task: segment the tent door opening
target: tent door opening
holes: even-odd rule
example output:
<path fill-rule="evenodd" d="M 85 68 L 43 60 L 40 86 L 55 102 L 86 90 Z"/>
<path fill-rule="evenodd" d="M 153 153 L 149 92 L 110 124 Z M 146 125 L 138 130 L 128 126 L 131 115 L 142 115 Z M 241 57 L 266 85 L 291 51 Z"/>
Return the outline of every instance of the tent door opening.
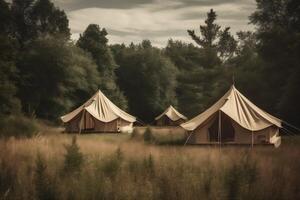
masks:
<path fill-rule="evenodd" d="M 83 119 L 84 123 L 84 127 L 83 125 L 84 130 L 91 131 L 95 129 L 95 123 L 94 119 L 88 112 L 84 112 L 84 121 Z"/>
<path fill-rule="evenodd" d="M 220 116 L 221 116 L 221 141 L 222 143 L 227 142 L 232 142 L 234 141 L 235 133 L 234 127 L 232 125 L 231 119 L 226 115 L 222 113 Z M 219 117 L 216 117 L 214 121 L 210 127 L 209 128 L 209 138 L 210 142 L 219 142 L 219 136 L 218 132 L 219 126 Z"/>
<path fill-rule="evenodd" d="M 168 117 L 164 116 L 163 119 L 163 125 L 168 126 L 170 126 L 171 125 L 170 120 Z"/>

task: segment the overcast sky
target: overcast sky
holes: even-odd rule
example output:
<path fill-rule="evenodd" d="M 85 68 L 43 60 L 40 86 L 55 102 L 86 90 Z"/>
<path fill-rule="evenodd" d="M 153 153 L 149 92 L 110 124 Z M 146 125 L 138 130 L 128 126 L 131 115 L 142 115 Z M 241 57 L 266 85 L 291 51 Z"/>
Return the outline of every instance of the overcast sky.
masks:
<path fill-rule="evenodd" d="M 123 43 L 128 44 L 131 42 L 138 43 L 145 39 L 150 39 L 153 45 L 160 47 L 165 46 L 169 38 L 182 40 L 188 42 L 192 42 L 186 31 L 188 29 L 194 29 L 198 32 L 200 23 L 203 24 L 207 13 L 212 7 L 217 13 L 218 17 L 217 22 L 223 26 L 230 26 L 232 33 L 242 30 L 252 30 L 253 26 L 249 25 L 248 16 L 256 9 L 255 0 L 53 0 L 56 5 L 65 10 L 68 16 L 73 39 L 77 39 L 80 33 L 84 31 L 88 24 L 95 23 L 107 29 L 109 34 L 108 38 L 110 43 Z"/>

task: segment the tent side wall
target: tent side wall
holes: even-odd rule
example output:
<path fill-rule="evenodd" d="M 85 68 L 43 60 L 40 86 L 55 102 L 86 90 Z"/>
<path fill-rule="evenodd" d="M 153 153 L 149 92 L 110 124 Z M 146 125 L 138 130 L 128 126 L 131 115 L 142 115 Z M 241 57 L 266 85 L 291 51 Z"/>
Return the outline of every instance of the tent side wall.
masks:
<path fill-rule="evenodd" d="M 214 115 L 211 117 L 193 131 L 190 131 L 189 134 L 192 134 L 188 141 L 188 144 L 197 144 L 206 143 L 210 143 L 209 136 L 209 129 L 217 118 L 217 115 Z"/>
<path fill-rule="evenodd" d="M 189 139 L 187 143 L 190 144 L 206 144 L 211 143 L 209 138 L 210 132 L 209 134 L 209 129 L 213 124 L 215 120 L 218 120 L 217 114 L 215 114 L 200 126 L 193 131 L 190 131 L 189 134 L 192 134 Z M 232 120 L 231 119 L 231 123 L 234 129 L 234 141 L 233 141 L 229 143 L 242 144 L 252 144 L 252 132 L 246 129 L 245 129 L 238 124 Z M 269 143 L 270 138 L 275 135 L 278 131 L 278 127 L 274 126 L 272 126 L 265 129 L 258 131 L 254 131 L 253 134 L 253 143 L 256 144 L 265 144 Z"/>
<path fill-rule="evenodd" d="M 100 132 L 115 133 L 120 131 L 120 127 L 128 126 L 132 125 L 132 123 L 127 121 L 120 118 L 117 119 L 110 122 L 102 122 L 96 119 L 88 113 L 86 112 L 84 120 L 83 119 L 84 123 L 81 132 Z M 66 123 L 65 124 L 66 129 L 64 130 L 68 133 L 78 133 L 79 131 L 80 120 L 81 120 L 82 113 L 80 113 L 70 121 Z M 93 121 L 93 124 L 94 128 L 91 128 L 91 121 Z M 89 127 L 89 129 L 85 129 L 85 127 Z"/>
<path fill-rule="evenodd" d="M 170 119 L 165 115 L 163 116 L 157 120 L 156 121 L 156 125 L 161 126 L 178 126 L 186 121 L 184 119 L 180 119 L 176 121 L 174 121 Z"/>
<path fill-rule="evenodd" d="M 118 132 L 120 131 L 120 127 L 128 126 L 132 124 L 133 123 L 124 120 L 120 118 L 117 119 L 110 122 L 102 122 L 97 120 L 95 124 L 95 130 L 94 128 L 93 132 L 102 132 L 113 133 Z"/>
<path fill-rule="evenodd" d="M 65 126 L 65 132 L 70 133 L 79 132 L 79 126 L 81 118 L 81 114 L 78 114 L 78 115 L 68 122 L 64 124 Z"/>

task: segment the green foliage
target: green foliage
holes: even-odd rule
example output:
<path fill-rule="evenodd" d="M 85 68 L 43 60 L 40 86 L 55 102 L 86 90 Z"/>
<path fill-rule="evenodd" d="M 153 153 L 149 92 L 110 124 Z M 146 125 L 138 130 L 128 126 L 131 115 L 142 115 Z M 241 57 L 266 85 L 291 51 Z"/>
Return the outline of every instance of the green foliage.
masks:
<path fill-rule="evenodd" d="M 17 70 L 15 64 L 16 57 L 16 53 L 15 46 L 16 46 L 15 41 L 7 36 L 3 35 L 0 34 L 0 92 L 1 90 L 0 97 L 0 114 L 7 114 L 18 113 L 21 109 L 20 103 L 18 99 L 15 97 L 17 90 L 15 81 L 17 77 Z"/>
<path fill-rule="evenodd" d="M 146 143 L 152 143 L 156 140 L 155 139 L 153 135 L 152 131 L 150 127 L 147 127 L 144 133 L 144 137 L 143 135 L 144 141 Z"/>
<path fill-rule="evenodd" d="M 300 119 L 296 113 L 299 113 L 300 109 L 297 102 L 300 100 L 300 87 L 297 81 L 299 76 L 300 60 L 299 61 L 300 47 L 300 43 L 299 36 L 300 30 L 299 26 L 300 22 L 300 14 L 299 10 L 300 2 L 295 0 L 271 1 L 261 0 L 257 2 L 257 10 L 251 15 L 250 20 L 257 27 L 258 53 L 264 64 L 259 73 L 262 77 L 263 83 L 260 87 L 263 92 L 264 97 L 261 103 L 268 110 L 278 114 L 287 121 L 291 122 L 297 125 L 300 123 Z"/>
<path fill-rule="evenodd" d="M 66 15 L 64 11 L 57 8 L 54 5 L 50 0 L 12 0 L 11 10 L 12 14 L 14 23 L 13 32 L 14 37 L 17 38 L 22 47 L 28 42 L 30 42 L 39 37 L 45 35 L 54 35 L 62 37 L 68 39 L 70 35 L 70 30 L 68 26 L 68 20 Z"/>
<path fill-rule="evenodd" d="M 226 27 L 223 31 L 218 24 L 215 23 L 217 15 L 213 10 L 210 10 L 205 21 L 205 25 L 200 26 L 201 37 L 196 35 L 195 31 L 188 30 L 189 35 L 200 47 L 195 47 L 192 45 L 182 44 L 182 42 L 178 41 L 169 40 L 165 52 L 175 64 L 180 71 L 177 77 L 178 84 L 176 91 L 178 103 L 178 107 L 183 113 L 189 117 L 193 117 L 202 112 L 215 102 L 229 87 L 231 83 L 231 69 L 227 66 L 234 55 L 237 47 L 237 42 L 229 32 L 230 28 Z"/>
<path fill-rule="evenodd" d="M 41 154 L 38 154 L 36 159 L 35 168 L 34 181 L 36 194 L 36 198 L 40 200 L 52 200 L 57 199 L 55 184 L 48 173 L 46 161 L 42 158 Z"/>
<path fill-rule="evenodd" d="M 154 160 L 152 155 L 150 153 L 148 157 L 144 159 L 144 166 L 147 172 L 150 176 L 154 176 L 155 175 Z"/>
<path fill-rule="evenodd" d="M 10 116 L 5 115 L 1 115 L 0 118 L 0 136 L 6 138 L 10 137 L 23 138 L 29 138 L 35 136 L 38 132 L 38 128 L 39 130 L 37 123 L 34 119 L 25 117 L 21 114 L 17 115 L 8 115 Z"/>
<path fill-rule="evenodd" d="M 135 127 L 130 135 L 130 139 L 134 139 L 138 137 L 139 133 Z"/>
<path fill-rule="evenodd" d="M 104 175 L 108 177 L 113 180 L 114 180 L 117 175 L 117 173 L 121 170 L 121 166 L 123 158 L 123 154 L 119 146 L 118 148 L 114 154 L 106 158 L 103 162 L 101 166 L 101 170 L 103 171 Z"/>
<path fill-rule="evenodd" d="M 109 47 L 107 44 L 108 40 L 106 37 L 108 32 L 103 28 L 102 30 L 98 25 L 94 24 L 90 24 L 83 33 L 78 40 L 76 45 L 85 51 L 90 53 L 97 66 L 98 72 L 99 70 L 100 81 L 97 82 L 98 86 L 108 97 L 108 98 L 113 99 L 114 103 L 122 108 L 127 109 L 127 102 L 124 96 L 117 85 L 116 82 L 115 70 L 117 66 L 114 60 L 113 56 Z"/>
<path fill-rule="evenodd" d="M 124 156 L 122 151 L 120 147 L 118 147 L 115 153 L 116 153 L 116 159 L 120 161 L 123 160 L 123 156 Z"/>
<path fill-rule="evenodd" d="M 178 41 L 169 40 L 167 47 L 165 50 L 165 54 L 171 58 L 172 62 L 174 62 L 179 71 L 177 78 L 177 82 L 176 95 L 178 103 L 178 107 L 183 113 L 189 117 L 193 117 L 206 109 L 216 101 L 229 87 L 231 78 L 228 78 L 227 76 L 229 68 L 224 68 L 220 66 L 217 66 L 209 68 L 204 68 L 202 65 L 206 62 L 202 60 L 205 55 L 202 48 L 195 47 L 191 44 L 188 45 Z"/>
<path fill-rule="evenodd" d="M 12 25 L 12 15 L 10 11 L 9 4 L 4 0 L 0 0 L 0 22 L 1 20 L 0 27 L 0 34 L 7 33 L 9 33 L 11 31 Z"/>
<path fill-rule="evenodd" d="M 205 65 L 202 67 L 210 68 L 216 66 L 214 65 L 219 65 L 221 60 L 225 61 L 229 59 L 233 56 L 237 45 L 234 37 L 229 33 L 230 27 L 226 27 L 223 31 L 220 26 L 214 22 L 217 18 L 216 12 L 212 8 L 208 14 L 207 12 L 207 18 L 205 21 L 205 25 L 200 25 L 200 30 L 201 36 L 196 35 L 194 30 L 188 30 L 188 33 L 195 42 L 204 50 L 205 56 Z"/>
<path fill-rule="evenodd" d="M 53 35 L 65 38 L 65 39 L 69 39 L 70 35 L 69 22 L 66 15 L 64 11 L 54 6 L 54 3 L 51 2 L 51 0 L 36 0 L 33 6 L 30 14 L 31 20 L 31 21 L 34 25 L 34 31 L 38 32 L 37 33 L 37 36 L 46 35 Z"/>
<path fill-rule="evenodd" d="M 225 175 L 224 180 L 225 189 L 227 190 L 227 197 L 229 200 L 234 199 L 255 199 L 255 194 L 252 190 L 257 180 L 258 176 L 258 172 L 255 160 L 253 160 L 250 156 L 249 152 L 245 152 L 239 163 L 234 163 L 227 171 L 227 172 L 223 174 Z"/>
<path fill-rule="evenodd" d="M 65 43 L 62 40 L 49 37 L 51 38 L 42 38 L 26 46 L 26 50 L 22 55 L 17 65 L 20 72 L 19 90 L 19 96 L 22 101 L 24 111 L 30 114 L 35 113 L 38 117 L 55 120 L 62 114 L 85 99 L 96 91 L 97 88 L 98 74 L 96 66 L 91 60 L 89 56 L 81 50 L 71 44 Z"/>
<path fill-rule="evenodd" d="M 1 198 L 6 199 L 10 199 L 10 193 L 11 193 L 15 192 L 15 188 L 18 176 L 16 167 L 14 162 L 10 160 L 10 156 L 9 154 L 5 154 L 5 156 L 3 155 L 1 155 L 0 160 L 0 194 Z M 3 153 L 8 153 L 5 147 L 3 147 L 2 150 Z"/>
<path fill-rule="evenodd" d="M 158 134 L 160 133 L 155 134 L 155 144 L 160 145 L 178 145 L 180 146 L 185 144 L 187 137 L 186 138 L 186 133 L 178 133 L 170 131 L 168 133 L 164 133 Z"/>
<path fill-rule="evenodd" d="M 72 141 L 73 142 L 69 145 L 65 145 L 66 152 L 65 156 L 63 172 L 62 171 L 63 175 L 79 175 L 81 172 L 84 162 L 84 157 L 82 153 L 81 154 L 80 149 L 77 143 L 77 139 L 76 136 L 73 136 Z"/>
<path fill-rule="evenodd" d="M 173 64 L 167 57 L 163 55 L 159 49 L 152 47 L 147 41 L 142 45 L 136 45 L 124 48 L 119 46 L 113 46 L 112 48 L 114 52 L 119 52 L 116 56 L 117 62 L 120 66 L 117 70 L 118 82 L 119 85 L 128 99 L 129 107 L 130 112 L 136 116 L 147 122 L 151 122 L 155 116 L 156 116 L 169 105 L 176 105 L 175 91 L 177 70 Z"/>

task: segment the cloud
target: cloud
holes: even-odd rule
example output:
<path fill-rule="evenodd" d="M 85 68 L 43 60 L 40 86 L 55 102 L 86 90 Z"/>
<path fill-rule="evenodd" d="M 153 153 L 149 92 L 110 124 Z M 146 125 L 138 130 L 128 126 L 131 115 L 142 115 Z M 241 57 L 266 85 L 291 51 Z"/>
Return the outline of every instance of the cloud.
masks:
<path fill-rule="evenodd" d="M 164 47 L 169 38 L 178 39 L 188 42 L 192 42 L 186 31 L 188 29 L 194 29 L 198 31 L 199 24 L 203 24 L 206 17 L 206 13 L 212 8 L 217 11 L 218 17 L 217 22 L 223 26 L 230 26 L 233 33 L 242 30 L 250 30 L 254 28 L 248 24 L 248 16 L 255 10 L 255 4 L 254 0 L 176 0 L 144 0 L 140 1 L 136 0 L 132 0 L 125 6 L 119 5 L 115 6 L 111 3 L 109 8 L 99 4 L 98 0 L 97 6 L 67 11 L 70 23 L 71 30 L 73 34 L 72 38 L 76 40 L 89 24 L 92 23 L 98 24 L 108 30 L 110 43 L 123 43 L 128 44 L 131 42 L 138 43 L 145 39 L 150 39 L 154 46 Z M 83 1 L 77 0 L 72 0 L 76 2 L 97 2 L 90 0 Z M 120 0 L 114 0 L 110 2 L 120 2 Z M 66 2 L 71 0 L 57 0 Z"/>
<path fill-rule="evenodd" d="M 109 8 L 122 9 L 127 9 L 136 7 L 140 5 L 153 3 L 153 0 L 54 0 L 53 2 L 60 7 L 66 8 L 64 9 L 68 11 L 94 7 L 97 8 L 106 8 L 111 9 Z"/>

